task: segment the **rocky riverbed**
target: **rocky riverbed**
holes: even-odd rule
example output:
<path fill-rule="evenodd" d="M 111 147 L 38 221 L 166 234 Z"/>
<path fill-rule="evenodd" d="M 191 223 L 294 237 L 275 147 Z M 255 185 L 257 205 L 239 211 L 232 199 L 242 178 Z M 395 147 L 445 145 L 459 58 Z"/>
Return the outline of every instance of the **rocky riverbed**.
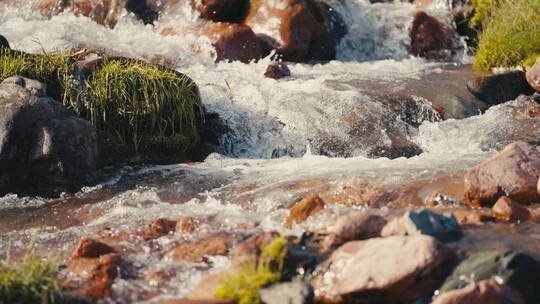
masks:
<path fill-rule="evenodd" d="M 350 0 L 178 1 L 10 0 L 0 3 L 0 257 L 0 277 L 31 251 L 54 263 L 54 285 L 41 300 L 45 303 L 419 303 L 540 303 L 540 127 L 539 62 L 532 68 L 481 72 L 473 69 L 475 35 L 460 22 L 472 5 L 466 1 L 381 1 Z M 0 303 L 28 302 L 16 288 L 0 281 Z"/>

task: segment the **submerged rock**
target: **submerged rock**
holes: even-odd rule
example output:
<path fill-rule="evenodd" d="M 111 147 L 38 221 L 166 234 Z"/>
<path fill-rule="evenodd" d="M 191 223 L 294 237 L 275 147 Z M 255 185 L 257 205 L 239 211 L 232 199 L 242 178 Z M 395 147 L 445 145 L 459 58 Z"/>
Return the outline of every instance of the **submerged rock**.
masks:
<path fill-rule="evenodd" d="M 146 240 L 158 238 L 162 236 L 167 235 L 175 231 L 177 223 L 178 222 L 166 219 L 158 219 L 147 225 L 149 226 L 138 233 L 141 236 Z"/>
<path fill-rule="evenodd" d="M 249 5 L 249 0 L 191 0 L 191 4 L 196 10 L 200 12 L 202 18 L 214 21 L 215 22 L 227 22 L 236 23 L 241 22 L 244 16 Z"/>
<path fill-rule="evenodd" d="M 303 199 L 292 207 L 289 214 L 285 219 L 284 224 L 286 227 L 291 228 L 294 223 L 299 224 L 305 222 L 310 216 L 320 212 L 325 209 L 325 204 L 323 200 L 317 196 L 310 196 Z"/>
<path fill-rule="evenodd" d="M 401 303 L 412 302 L 431 290 L 446 272 L 448 264 L 452 256 L 436 239 L 428 236 L 413 236 L 409 237 L 393 236 L 391 237 L 349 242 L 337 249 L 328 260 L 318 267 L 312 280 L 316 300 L 325 303 L 351 302 L 358 303 Z"/>
<path fill-rule="evenodd" d="M 520 294 L 512 288 L 504 284 L 500 284 L 495 280 L 486 280 L 476 283 L 472 283 L 460 289 L 454 290 L 444 293 L 436 298 L 431 304 L 462 304 L 466 303 L 483 304 L 525 304 L 525 303 Z"/>
<path fill-rule="evenodd" d="M 465 185 L 465 194 L 469 201 L 474 205 L 493 205 L 501 196 L 506 196 L 522 204 L 528 204 L 535 203 L 540 201 L 540 195 L 537 190 L 537 185 L 540 174 L 540 153 L 535 146 L 524 142 L 516 142 L 507 146 L 501 151 L 488 160 L 474 167 L 466 173 L 464 181 Z"/>
<path fill-rule="evenodd" d="M 499 198 L 492 208 L 492 212 L 495 218 L 505 221 L 525 221 L 529 219 L 531 215 L 529 210 L 517 203 L 511 199 L 505 196 Z"/>
<path fill-rule="evenodd" d="M 540 92 L 540 57 L 539 57 L 531 68 L 527 69 L 526 74 L 526 79 L 530 86 L 535 90 Z"/>
<path fill-rule="evenodd" d="M 411 53 L 416 56 L 425 57 L 429 59 L 446 59 L 450 57 L 450 50 L 452 49 L 454 33 L 452 29 L 448 28 L 436 18 L 427 14 L 422 11 L 417 11 L 413 17 L 412 27 L 410 32 L 411 42 Z"/>
<path fill-rule="evenodd" d="M 527 82 L 525 75 L 522 71 L 513 71 L 500 74 L 481 77 L 471 80 L 467 84 L 467 89 L 478 98 L 489 105 L 496 105 L 511 100 L 515 99 L 520 95 L 532 95 L 534 92 Z"/>
<path fill-rule="evenodd" d="M 170 254 L 171 259 L 176 261 L 180 260 L 197 263 L 199 262 L 203 262 L 207 256 L 226 256 L 235 239 L 234 237 L 228 234 L 220 233 L 195 241 L 187 241 L 182 243 L 173 249 Z"/>
<path fill-rule="evenodd" d="M 279 62 L 272 62 L 267 68 L 264 75 L 269 78 L 275 79 L 279 79 L 290 76 L 292 74 L 291 73 L 289 69 L 285 63 Z"/>
<path fill-rule="evenodd" d="M 425 209 L 421 211 L 409 211 L 404 215 L 389 222 L 382 230 L 381 235 L 384 237 L 394 235 L 399 235 L 404 236 L 408 235 L 412 236 L 417 235 L 429 235 L 441 241 L 451 241 L 459 239 L 463 234 L 461 228 L 454 215 L 449 216 L 438 214 Z"/>
<path fill-rule="evenodd" d="M 526 303 L 540 303 L 540 262 L 525 253 L 508 250 L 497 250 L 495 251 L 482 252 L 471 255 L 460 264 L 446 280 L 440 289 L 441 293 L 463 288 L 472 283 L 477 283 L 486 280 L 494 279 L 500 284 L 505 284 L 517 290 L 523 297 Z"/>
<path fill-rule="evenodd" d="M 96 167 L 97 155 L 97 148 L 96 131 L 90 123 L 74 116 L 60 103 L 47 96 L 45 85 L 37 81 L 21 77 L 12 77 L 3 81 L 0 85 L 0 195 L 10 192 L 47 196 L 54 196 L 66 191 L 75 191 L 79 189 Z"/>

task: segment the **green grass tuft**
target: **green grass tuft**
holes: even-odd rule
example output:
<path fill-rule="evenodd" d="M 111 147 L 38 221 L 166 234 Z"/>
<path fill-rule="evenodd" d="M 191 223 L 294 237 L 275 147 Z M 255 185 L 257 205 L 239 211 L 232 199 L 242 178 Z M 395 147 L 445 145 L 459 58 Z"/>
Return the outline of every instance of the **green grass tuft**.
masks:
<path fill-rule="evenodd" d="M 540 9 L 540 1 L 522 0 L 503 0 L 495 6 L 490 0 L 476 0 L 479 1 L 486 1 L 481 12 L 481 17 L 476 18 L 482 23 L 483 32 L 480 35 L 478 48 L 475 63 L 476 68 L 482 70 L 488 70 L 495 67 L 514 67 L 522 65 L 527 66 L 534 62 L 534 57 L 540 53 Z"/>
<path fill-rule="evenodd" d="M 81 99 L 84 106 L 79 110 L 80 100 L 72 100 L 68 106 L 78 114 L 90 120 L 99 131 L 107 133 L 120 145 L 129 147 L 133 154 L 138 155 L 142 152 L 140 148 L 146 138 L 163 138 L 178 139 L 180 134 L 198 140 L 196 126 L 197 116 L 200 111 L 200 106 L 195 85 L 188 77 L 151 65 L 141 64 L 131 60 L 111 60 L 96 69 L 89 79 L 86 92 Z M 178 140 L 168 142 L 181 144 Z M 193 148 L 188 145 L 186 148 Z"/>
<path fill-rule="evenodd" d="M 18 261 L 11 260 L 8 258 L 0 262 L 0 303 L 4 304 L 11 303 L 26 304 L 49 303 L 50 293 L 58 287 L 57 276 L 57 263 L 49 259 L 45 259 L 39 255 L 30 250 Z"/>
<path fill-rule="evenodd" d="M 270 284 L 281 280 L 284 268 L 284 264 L 287 251 L 288 241 L 283 237 L 276 237 L 270 244 L 261 247 L 261 252 L 259 261 L 246 264 L 245 267 L 231 274 L 224 279 L 218 287 L 214 295 L 217 298 L 233 300 L 239 304 L 257 304 L 261 303 L 259 292 L 260 289 Z"/>

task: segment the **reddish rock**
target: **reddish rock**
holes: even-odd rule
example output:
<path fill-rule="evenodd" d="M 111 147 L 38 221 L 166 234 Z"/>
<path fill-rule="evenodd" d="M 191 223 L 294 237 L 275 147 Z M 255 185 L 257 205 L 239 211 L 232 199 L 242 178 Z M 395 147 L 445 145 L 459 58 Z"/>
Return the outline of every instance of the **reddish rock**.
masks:
<path fill-rule="evenodd" d="M 239 244 L 232 250 L 231 255 L 232 264 L 238 266 L 246 265 L 244 264 L 249 261 L 256 260 L 260 254 L 260 250 L 261 246 L 266 245 L 270 243 L 276 238 L 277 234 L 270 232 L 266 232 L 253 235 Z"/>
<path fill-rule="evenodd" d="M 495 220 L 486 207 L 481 209 L 470 209 L 456 210 L 451 213 L 456 217 L 459 224 L 463 225 L 467 224 L 472 225 L 481 225 L 486 222 L 494 221 Z"/>
<path fill-rule="evenodd" d="M 171 251 L 170 256 L 174 261 L 182 260 L 192 262 L 203 262 L 206 256 L 226 256 L 235 238 L 228 234 L 217 234 L 197 241 L 183 242 Z"/>
<path fill-rule="evenodd" d="M 244 17 L 246 9 L 249 5 L 249 0 L 191 0 L 191 4 L 196 10 L 200 12 L 202 18 L 214 21 L 215 22 L 227 22 L 236 23 L 241 22 Z"/>
<path fill-rule="evenodd" d="M 321 198 L 317 196 L 308 196 L 303 199 L 299 202 L 294 205 L 290 210 L 289 214 L 285 220 L 284 225 L 290 229 L 294 223 L 299 224 L 305 222 L 310 216 L 320 212 L 325 209 L 325 204 Z"/>
<path fill-rule="evenodd" d="M 177 224 L 176 221 L 169 220 L 165 219 L 158 219 L 148 225 L 149 226 L 137 234 L 141 236 L 146 240 L 154 239 L 174 232 Z"/>
<path fill-rule="evenodd" d="M 79 242 L 76 248 L 71 257 L 71 259 L 86 258 L 97 258 L 103 255 L 116 252 L 113 248 L 101 242 L 95 240 L 89 239 L 84 239 Z"/>
<path fill-rule="evenodd" d="M 289 69 L 285 63 L 279 62 L 272 62 L 267 68 L 264 75 L 269 78 L 275 79 L 279 79 L 290 76 L 291 74 Z"/>
<path fill-rule="evenodd" d="M 310 8 L 314 8 L 317 4 L 307 0 L 278 0 L 274 1 L 252 1 L 249 12 L 244 23 L 249 26 L 259 35 L 263 37 L 266 47 L 270 49 L 274 49 L 287 61 L 304 61 L 313 59 L 320 60 L 330 60 L 335 58 L 336 47 L 335 42 L 330 36 L 324 26 L 318 21 L 317 17 Z"/>
<path fill-rule="evenodd" d="M 119 256 L 111 253 L 103 255 L 98 258 L 80 258 L 71 260 L 68 264 L 68 272 L 70 276 L 80 277 L 85 280 L 81 288 L 70 293 L 79 296 L 85 296 L 95 298 L 111 297 L 111 286 L 118 275 L 118 271 L 120 260 Z"/>
<path fill-rule="evenodd" d="M 263 56 L 259 39 L 250 27 L 242 24 L 220 23 L 209 23 L 200 31 L 200 35 L 208 36 L 216 50 L 217 56 L 216 61 L 240 61 L 248 64 L 250 61 L 259 59 Z"/>
<path fill-rule="evenodd" d="M 387 222 L 383 217 L 365 212 L 355 212 L 340 217 L 336 221 L 328 230 L 328 234 L 324 239 L 322 245 L 322 252 L 328 252 L 349 241 L 358 240 L 363 240 L 380 236 L 382 228 L 384 227 Z"/>
<path fill-rule="evenodd" d="M 418 56 L 425 57 L 429 59 L 444 59 L 448 56 L 446 50 L 451 50 L 454 32 L 445 26 L 436 18 L 429 15 L 422 11 L 417 11 L 413 16 L 413 20 L 412 27 L 410 32 L 411 42 L 410 50 L 413 55 Z"/>
<path fill-rule="evenodd" d="M 492 208 L 492 212 L 494 217 L 500 220 L 507 221 L 525 221 L 529 219 L 531 215 L 528 209 L 522 206 L 511 199 L 505 196 L 499 198 Z"/>
<path fill-rule="evenodd" d="M 507 304 L 511 303 L 516 304 L 523 304 L 525 303 L 520 294 L 512 288 L 506 285 L 500 285 L 494 280 L 485 280 L 480 282 L 471 284 L 461 289 L 453 290 L 442 294 L 435 299 L 432 304 L 462 304 L 466 303 L 483 304 Z"/>
<path fill-rule="evenodd" d="M 506 196 L 521 204 L 530 204 L 540 201 L 540 196 L 537 189 L 537 185 L 540 174 L 540 152 L 533 145 L 523 142 L 516 142 L 507 146 L 501 151 L 488 160 L 474 167 L 466 173 L 464 181 L 465 185 L 465 195 L 472 205 L 493 205 L 501 196 Z"/>
<path fill-rule="evenodd" d="M 452 256 L 437 240 L 428 236 L 415 236 L 411 237 L 393 236 L 394 237 L 370 239 L 365 241 L 357 241 L 349 242 L 334 251 L 328 260 L 316 269 L 316 274 L 312 280 L 316 300 L 326 303 L 350 302 L 359 303 L 405 303 L 414 301 L 433 288 L 439 279 L 438 275 L 443 275 Z"/>
<path fill-rule="evenodd" d="M 186 217 L 179 220 L 176 226 L 176 231 L 179 232 L 185 233 L 187 234 L 195 232 L 198 228 L 199 226 L 199 222 L 196 218 L 190 217 Z"/>
<path fill-rule="evenodd" d="M 540 92 L 540 57 L 539 57 L 531 68 L 527 69 L 526 73 L 526 77 L 527 81 L 531 87 L 535 90 Z"/>

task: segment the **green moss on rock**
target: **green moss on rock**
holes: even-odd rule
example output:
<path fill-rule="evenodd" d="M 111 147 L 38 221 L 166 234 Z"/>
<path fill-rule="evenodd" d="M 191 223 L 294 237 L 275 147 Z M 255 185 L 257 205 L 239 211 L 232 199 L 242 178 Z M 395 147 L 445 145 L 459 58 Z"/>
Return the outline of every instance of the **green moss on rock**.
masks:
<path fill-rule="evenodd" d="M 476 69 L 485 70 L 496 67 L 513 67 L 521 65 L 529 65 L 535 60 L 535 56 L 540 53 L 540 11 L 540 1 L 520 0 L 502 0 L 496 4 L 491 0 L 476 0 L 486 4 L 478 4 L 481 9 L 481 13 L 477 12 L 476 22 L 481 22 L 482 26 L 475 63 Z"/>
<path fill-rule="evenodd" d="M 269 244 L 261 247 L 261 253 L 258 261 L 253 261 L 248 263 L 241 269 L 233 272 L 226 277 L 217 288 L 214 296 L 217 298 L 233 300 L 239 304 L 257 304 L 261 303 L 259 293 L 260 289 L 270 284 L 281 280 L 287 253 L 288 240 L 283 237 L 277 237 Z"/>
<path fill-rule="evenodd" d="M 39 255 L 29 251 L 18 261 L 7 259 L 0 263 L 0 303 L 19 303 L 24 304 L 49 303 L 50 295 L 58 287 L 57 278 L 57 266 L 55 262 L 49 259 L 45 259 Z"/>

